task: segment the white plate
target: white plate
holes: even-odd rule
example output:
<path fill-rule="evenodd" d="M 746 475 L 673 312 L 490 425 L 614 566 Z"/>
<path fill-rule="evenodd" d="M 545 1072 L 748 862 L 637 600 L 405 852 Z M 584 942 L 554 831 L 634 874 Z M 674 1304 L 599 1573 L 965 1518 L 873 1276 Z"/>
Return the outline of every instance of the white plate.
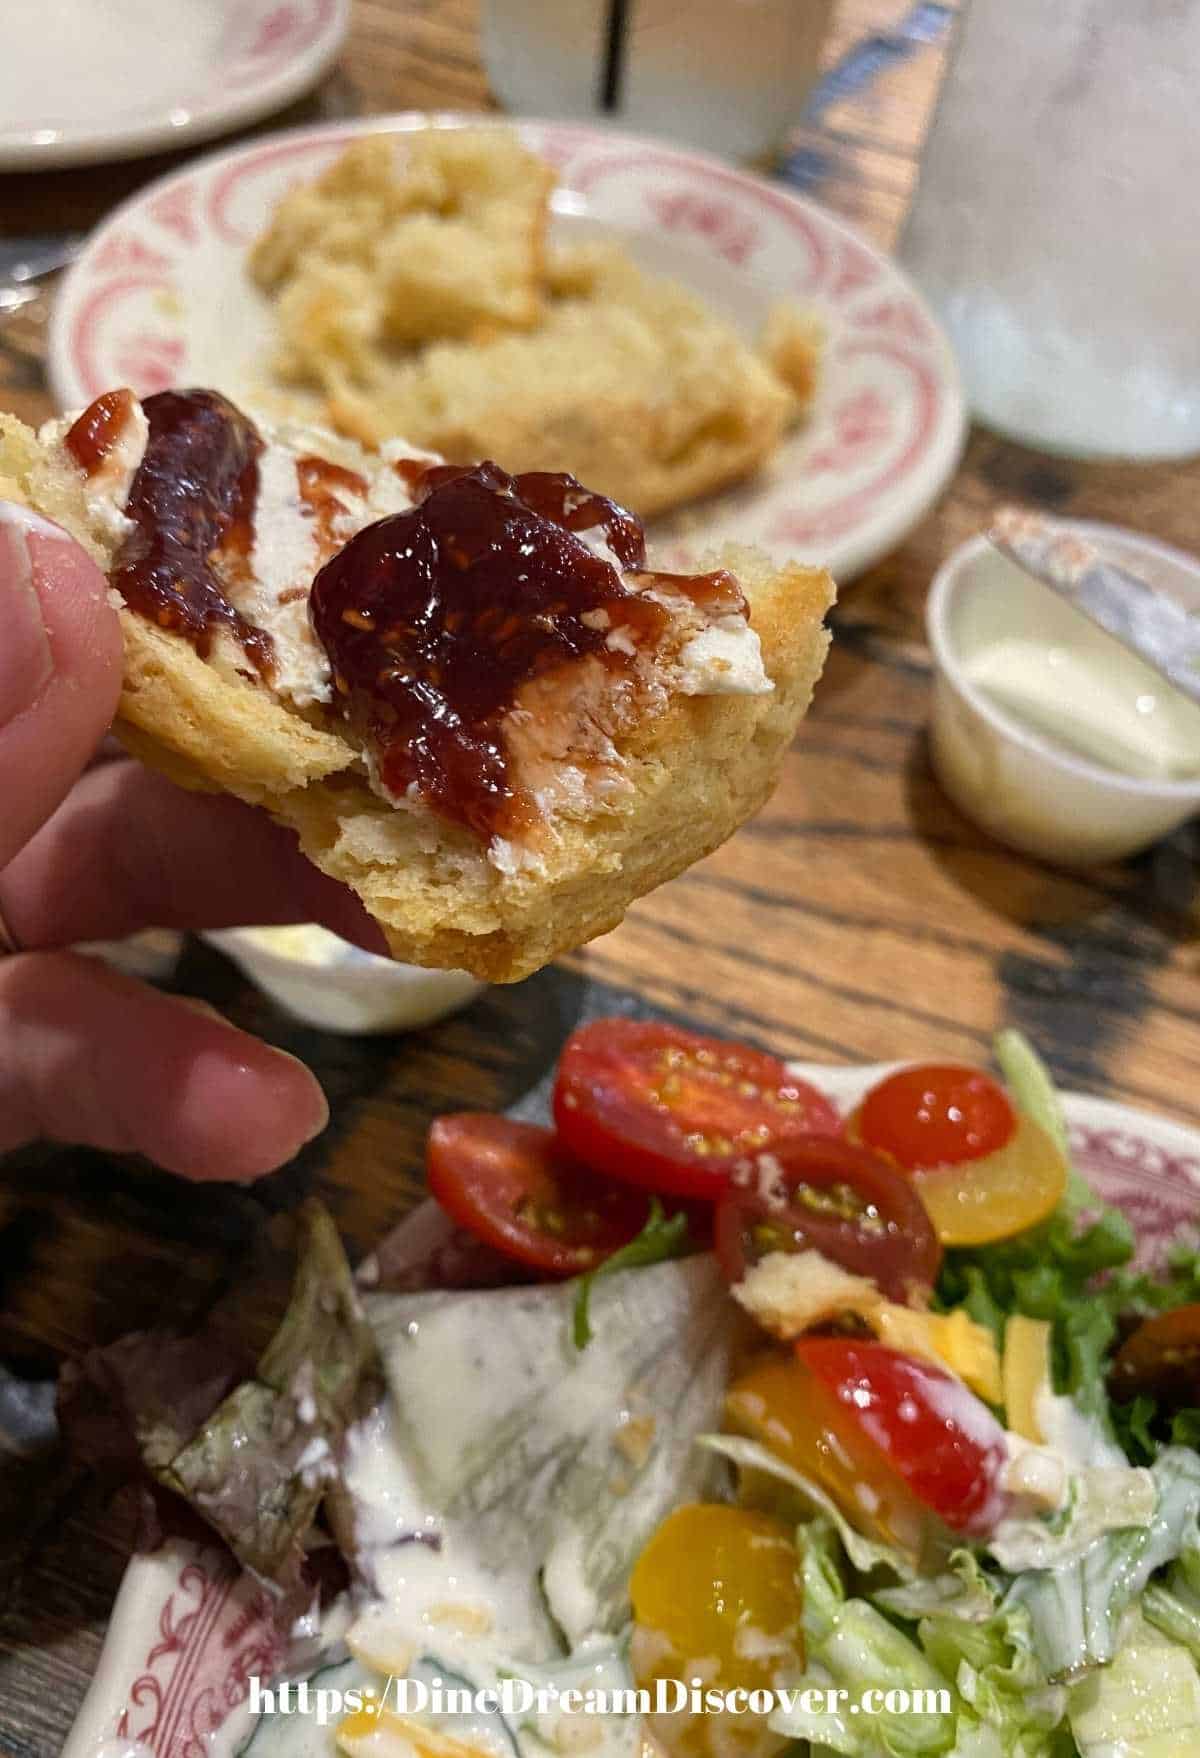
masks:
<path fill-rule="evenodd" d="M 122 1583 L 97 1671 L 63 1752 L 63 1758 L 95 1758 L 102 1742 L 116 1734 L 138 1741 L 137 1758 L 195 1758 L 202 1752 L 224 1753 L 224 1740 L 211 1749 L 207 1741 L 225 1719 L 244 1730 L 249 1675 L 269 1676 L 279 1659 L 263 1591 L 238 1572 L 225 1552 L 181 1540 L 131 1562 Z M 1138 1263 L 1161 1261 L 1181 1226 L 1195 1224 L 1200 1196 L 1200 1132 L 1109 1100 L 1069 1093 L 1063 1096 L 1075 1162 L 1097 1192 L 1130 1215 L 1139 1237 Z M 826 1092 L 844 1114 L 853 1108 L 869 1087 L 898 1064 L 841 1067 L 793 1062 L 790 1068 Z"/>
<path fill-rule="evenodd" d="M 654 529 L 670 560 L 682 567 L 716 540 L 757 543 L 777 557 L 821 562 L 845 580 L 888 551 L 919 520 L 954 470 L 965 434 L 964 408 L 950 345 L 900 270 L 824 209 L 712 158 L 596 128 L 524 121 L 522 139 L 560 169 L 554 228 L 559 236 L 618 235 L 646 268 L 668 272 L 702 294 L 753 339 L 771 303 L 786 297 L 819 311 L 828 328 L 827 365 L 814 415 L 752 483 L 698 505 Z M 244 274 L 245 253 L 287 187 L 315 177 L 353 136 L 366 132 L 485 124 L 488 118 L 406 115 L 283 134 L 202 160 L 139 193 L 96 231 L 62 286 L 51 327 L 49 369 L 59 406 L 74 409 L 119 383 L 145 394 L 182 382 L 211 385 L 253 406 L 271 345 L 272 312 Z"/>
<path fill-rule="evenodd" d="M 348 24 L 349 0 L 8 0 L 3 9 L 3 51 L 0 55 L 0 170 L 22 170 L 123 158 L 191 144 L 279 109 L 315 82 L 340 51 Z"/>

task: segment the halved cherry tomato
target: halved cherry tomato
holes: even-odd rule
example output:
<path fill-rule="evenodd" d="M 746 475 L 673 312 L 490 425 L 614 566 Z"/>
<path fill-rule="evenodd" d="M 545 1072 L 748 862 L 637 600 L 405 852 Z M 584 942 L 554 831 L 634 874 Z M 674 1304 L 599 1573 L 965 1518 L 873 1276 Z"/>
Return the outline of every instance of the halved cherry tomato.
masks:
<path fill-rule="evenodd" d="M 852 1524 L 903 1549 L 918 1565 L 951 1547 L 953 1533 L 977 1535 L 989 1532 L 1006 1511 L 1008 1498 L 999 1481 L 1008 1456 L 1004 1433 L 986 1406 L 957 1378 L 934 1364 L 872 1341 L 812 1336 L 797 1341 L 793 1358 L 773 1358 L 751 1369 L 731 1388 L 726 1407 L 728 1425 L 751 1436 L 826 1489 Z"/>
<path fill-rule="evenodd" d="M 1068 1174 L 1066 1160 L 1048 1135 L 1029 1119 L 1022 1117 L 1012 1138 L 997 1152 L 967 1164 L 912 1173 L 912 1180 L 943 1245 L 967 1247 L 991 1243 L 1026 1231 L 1054 1213 L 1065 1190 Z"/>
<path fill-rule="evenodd" d="M 864 1145 L 885 1153 L 908 1170 L 929 1169 L 976 1160 L 1003 1147 L 1015 1131 L 1017 1114 L 1002 1087 L 982 1071 L 965 1066 L 932 1064 L 900 1069 L 868 1092 L 857 1112 L 858 1133 Z"/>
<path fill-rule="evenodd" d="M 597 1171 L 660 1192 L 715 1199 L 725 1187 L 736 1161 L 770 1149 L 793 1135 L 836 1134 L 841 1126 L 835 1109 L 815 1088 L 789 1074 L 781 1061 L 749 1047 L 706 1037 L 663 1023 L 612 1019 L 593 1022 L 573 1033 L 562 1053 L 554 1095 L 554 1116 L 561 1140 L 579 1159 Z"/>
<path fill-rule="evenodd" d="M 645 1194 L 597 1177 L 566 1154 L 549 1130 L 486 1113 L 464 1113 L 440 1117 L 431 1127 L 426 1150 L 427 1185 L 440 1206 L 460 1226 L 513 1259 L 549 1275 L 570 1276 L 588 1272 L 639 1233 L 646 1221 L 650 1202 Z"/>
<path fill-rule="evenodd" d="M 1002 1088 L 980 1071 L 956 1067 L 928 1066 L 901 1070 L 873 1088 L 845 1123 L 845 1137 L 885 1156 L 910 1176 L 944 1246 L 975 1246 L 1011 1237 L 1041 1222 L 1057 1208 L 1069 1174 L 1065 1159 L 1046 1132 L 1026 1117 L 1015 1112 Z"/>
<path fill-rule="evenodd" d="M 770 1153 L 736 1170 L 715 1211 L 715 1244 L 722 1268 L 731 1285 L 740 1282 L 750 1267 L 772 1251 L 797 1252 L 814 1249 L 852 1273 L 872 1278 L 889 1299 L 905 1301 L 919 1288 L 931 1288 L 940 1267 L 941 1249 L 934 1228 L 910 1179 L 879 1156 L 846 1141 L 827 1137 L 796 1138 L 780 1141 Z"/>
<path fill-rule="evenodd" d="M 1118 1401 L 1124 1402 L 1144 1392 L 1173 1409 L 1200 1403 L 1200 1304 L 1193 1303 L 1148 1318 L 1137 1327 L 1116 1352 L 1109 1374 L 1109 1390 Z"/>

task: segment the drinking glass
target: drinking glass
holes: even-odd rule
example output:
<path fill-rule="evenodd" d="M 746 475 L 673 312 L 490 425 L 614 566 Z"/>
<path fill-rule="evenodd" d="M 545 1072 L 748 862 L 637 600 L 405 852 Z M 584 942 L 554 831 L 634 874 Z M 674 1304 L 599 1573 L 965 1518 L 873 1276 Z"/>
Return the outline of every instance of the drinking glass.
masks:
<path fill-rule="evenodd" d="M 562 118 L 609 118 L 626 129 L 664 136 L 734 158 L 756 157 L 774 147 L 798 117 L 814 75 L 833 0 L 484 0 L 482 22 L 484 54 L 493 90 L 507 108 L 517 113 Z"/>
<path fill-rule="evenodd" d="M 969 0 L 921 166 L 919 186 L 899 252 L 952 334 L 973 412 L 985 423 L 1017 439 L 1075 456 L 1173 457 L 1200 451 L 1200 230 L 1194 210 L 1200 183 L 1200 128 L 1196 121 L 1196 81 L 1200 60 L 1200 0 Z"/>

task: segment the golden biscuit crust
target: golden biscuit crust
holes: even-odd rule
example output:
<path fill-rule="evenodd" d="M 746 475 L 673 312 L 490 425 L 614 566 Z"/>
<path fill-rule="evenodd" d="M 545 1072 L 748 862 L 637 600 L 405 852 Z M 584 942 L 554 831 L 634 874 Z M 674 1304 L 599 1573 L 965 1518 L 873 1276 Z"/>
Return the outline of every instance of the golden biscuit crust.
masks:
<path fill-rule="evenodd" d="M 404 813 L 390 809 L 362 783 L 304 788 L 267 803 L 275 815 L 295 828 L 305 851 L 322 870 L 352 887 L 384 930 L 394 957 L 417 964 L 466 969 L 491 982 L 518 981 L 555 957 L 617 926 L 631 903 L 715 849 L 767 800 L 825 659 L 829 638 L 822 621 L 834 597 L 828 574 L 796 566 L 774 571 L 754 553 L 734 549 L 712 559 L 735 570 L 748 598 L 775 691 L 770 696 L 673 697 L 667 710 L 619 745 L 633 789 L 620 808 L 557 821 L 558 837 L 537 865 L 504 875 L 488 861 L 471 835 L 446 825 L 433 851 L 422 848 L 421 828 Z"/>

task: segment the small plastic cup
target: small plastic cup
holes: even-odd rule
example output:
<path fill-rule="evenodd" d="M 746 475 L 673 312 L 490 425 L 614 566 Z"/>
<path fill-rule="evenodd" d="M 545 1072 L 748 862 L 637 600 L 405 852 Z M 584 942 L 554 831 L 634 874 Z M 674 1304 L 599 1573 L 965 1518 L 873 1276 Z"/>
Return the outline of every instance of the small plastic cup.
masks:
<path fill-rule="evenodd" d="M 203 938 L 227 956 L 281 1009 L 306 1023 L 328 1031 L 347 1034 L 370 1034 L 413 1030 L 432 1023 L 467 1005 L 485 986 L 467 973 L 414 967 L 368 953 L 314 924 L 279 928 L 241 928 L 207 932 Z"/>
<path fill-rule="evenodd" d="M 943 787 L 957 808 L 998 839 L 1023 852 L 1060 866 L 1085 867 L 1128 857 L 1168 834 L 1200 809 L 1200 748 L 1195 776 L 1169 780 L 1131 776 L 1095 763 L 1046 737 L 999 705 L 966 674 L 960 640 L 963 595 L 973 592 L 1013 592 L 1015 566 L 982 535 L 953 551 L 935 575 L 926 606 L 926 627 L 936 671 L 930 734 L 932 763 Z M 1200 563 L 1185 553 L 1124 529 L 1081 521 L 1071 527 L 1118 565 L 1174 589 L 1183 601 L 1200 606 Z M 1029 582 L 1029 615 L 1036 618 L 1040 594 L 1053 601 L 1051 590 Z"/>

